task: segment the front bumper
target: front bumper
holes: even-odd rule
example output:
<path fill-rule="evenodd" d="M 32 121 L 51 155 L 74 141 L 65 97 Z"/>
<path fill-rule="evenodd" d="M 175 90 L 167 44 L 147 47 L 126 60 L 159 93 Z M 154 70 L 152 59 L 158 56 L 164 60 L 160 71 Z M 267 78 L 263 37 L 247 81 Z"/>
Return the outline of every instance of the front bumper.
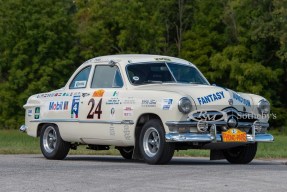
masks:
<path fill-rule="evenodd" d="M 214 143 L 219 142 L 223 142 L 222 135 L 217 129 L 217 126 L 222 124 L 219 122 L 215 123 L 211 125 L 208 132 L 201 133 L 199 132 L 187 132 L 187 130 L 189 130 L 189 127 L 195 127 L 197 123 L 188 121 L 178 122 L 173 121 L 171 122 L 166 122 L 166 125 L 168 125 L 170 132 L 165 135 L 165 138 L 167 142 L 212 142 Z M 250 128 L 251 130 L 251 134 L 247 134 L 247 142 L 272 142 L 274 141 L 274 137 L 270 134 L 262 133 L 263 132 L 258 132 L 258 126 L 265 129 L 270 125 L 267 123 L 260 123 L 260 125 L 257 121 L 257 123 L 251 123 L 241 124 L 236 128 Z M 180 130 L 186 131 L 184 132 L 180 132 Z M 188 128 L 188 129 L 184 129 L 184 128 Z"/>
<path fill-rule="evenodd" d="M 169 133 L 165 135 L 165 138 L 167 142 L 223 142 L 221 134 L 216 134 L 216 135 L 208 133 L 209 134 L 191 133 Z M 270 134 L 255 134 L 255 137 L 249 134 L 247 134 L 247 141 L 250 142 L 272 142 L 274 141 L 274 137 Z"/>

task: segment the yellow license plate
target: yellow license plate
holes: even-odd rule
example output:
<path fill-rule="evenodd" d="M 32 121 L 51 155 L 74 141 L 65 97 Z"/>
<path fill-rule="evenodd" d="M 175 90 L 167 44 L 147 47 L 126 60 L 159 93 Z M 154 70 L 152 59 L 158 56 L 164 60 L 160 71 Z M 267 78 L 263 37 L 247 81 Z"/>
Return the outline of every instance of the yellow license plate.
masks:
<path fill-rule="evenodd" d="M 238 129 L 236 129 L 232 128 L 225 132 L 222 132 L 222 136 L 223 142 L 247 142 L 247 139 L 246 132 L 243 132 Z"/>

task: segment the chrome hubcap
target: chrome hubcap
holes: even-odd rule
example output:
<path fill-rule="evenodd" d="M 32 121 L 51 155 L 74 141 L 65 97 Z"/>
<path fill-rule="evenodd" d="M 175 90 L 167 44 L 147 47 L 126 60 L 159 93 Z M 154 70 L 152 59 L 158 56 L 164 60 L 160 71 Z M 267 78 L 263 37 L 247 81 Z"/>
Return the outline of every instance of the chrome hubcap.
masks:
<path fill-rule="evenodd" d="M 57 141 L 57 134 L 55 129 L 53 128 L 55 127 L 50 126 L 46 128 L 43 136 L 43 145 L 46 152 L 51 153 L 55 150 Z"/>
<path fill-rule="evenodd" d="M 143 145 L 146 156 L 147 154 L 150 157 L 154 157 L 157 153 L 159 151 L 160 143 L 160 139 L 158 131 L 153 127 L 149 127 L 151 128 L 148 128 L 144 135 L 143 141 Z"/>

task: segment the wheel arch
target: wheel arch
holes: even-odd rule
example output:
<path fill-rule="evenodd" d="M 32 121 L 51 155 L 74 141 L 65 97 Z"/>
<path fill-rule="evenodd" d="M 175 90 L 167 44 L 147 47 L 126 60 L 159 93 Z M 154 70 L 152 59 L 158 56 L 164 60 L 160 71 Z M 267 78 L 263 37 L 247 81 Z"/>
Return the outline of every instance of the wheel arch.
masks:
<path fill-rule="evenodd" d="M 50 124 L 50 125 L 54 125 L 58 127 L 58 125 L 54 123 L 40 123 L 37 128 L 37 137 L 40 137 L 41 131 L 45 125 Z"/>
<path fill-rule="evenodd" d="M 157 114 L 151 113 L 145 113 L 138 117 L 135 127 L 134 135 L 135 141 L 135 143 L 133 155 L 133 159 L 142 159 L 139 148 L 139 146 L 138 144 L 140 135 L 143 125 L 147 122 L 152 119 L 157 119 L 161 121 L 162 123 L 162 119 Z"/>

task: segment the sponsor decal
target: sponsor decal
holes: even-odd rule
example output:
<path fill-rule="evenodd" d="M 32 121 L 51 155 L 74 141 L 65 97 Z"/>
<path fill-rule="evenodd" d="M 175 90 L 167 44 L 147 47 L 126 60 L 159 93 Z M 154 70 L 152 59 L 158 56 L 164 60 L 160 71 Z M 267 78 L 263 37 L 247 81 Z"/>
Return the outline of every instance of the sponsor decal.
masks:
<path fill-rule="evenodd" d="M 197 99 L 200 105 L 202 105 L 212 102 L 223 99 L 224 97 L 225 99 L 224 92 L 222 91 L 214 93 L 204 96 L 200 97 L 197 98 Z"/>
<path fill-rule="evenodd" d="M 156 100 L 150 99 L 145 99 L 147 100 L 142 100 L 142 107 L 156 107 L 156 102 L 157 104 Z"/>
<path fill-rule="evenodd" d="M 102 97 L 103 96 L 105 91 L 103 89 L 99 89 L 101 90 L 98 90 L 93 93 L 93 97 Z"/>
<path fill-rule="evenodd" d="M 155 58 L 156 61 L 171 61 L 171 59 L 167 58 Z"/>
<path fill-rule="evenodd" d="M 135 81 L 139 81 L 139 77 L 137 76 L 133 76 L 133 80 Z"/>
<path fill-rule="evenodd" d="M 90 93 L 82 93 L 82 97 L 90 96 Z"/>
<path fill-rule="evenodd" d="M 119 93 L 118 91 L 114 91 L 112 96 L 114 97 L 118 97 Z"/>
<path fill-rule="evenodd" d="M 115 108 L 113 106 L 110 110 L 110 119 L 115 119 Z"/>
<path fill-rule="evenodd" d="M 59 101 L 55 102 L 53 101 L 49 103 L 49 110 L 53 111 L 64 110 L 68 110 L 68 103 L 70 102 L 66 101 Z"/>
<path fill-rule="evenodd" d="M 126 140 L 131 140 L 131 132 L 129 128 L 129 125 L 124 125 L 124 129 L 123 133 L 124 131 L 124 136 Z"/>
<path fill-rule="evenodd" d="M 110 136 L 115 136 L 115 128 L 113 124 L 110 124 L 109 133 L 110 131 Z"/>
<path fill-rule="evenodd" d="M 75 83 L 74 87 L 77 88 L 85 88 L 86 86 L 86 81 L 75 81 Z"/>
<path fill-rule="evenodd" d="M 81 93 L 79 92 L 73 92 L 67 93 L 69 92 L 65 92 L 63 93 L 47 93 L 39 94 L 38 93 L 37 98 L 48 98 L 55 97 L 68 96 L 72 96 L 81 95 Z"/>
<path fill-rule="evenodd" d="M 35 108 L 34 119 L 39 119 L 40 117 L 40 107 L 37 107 Z"/>
<path fill-rule="evenodd" d="M 233 92 L 233 99 L 237 101 L 238 101 L 246 106 L 250 107 L 251 106 L 251 102 L 247 99 L 245 99 L 238 94 Z"/>
<path fill-rule="evenodd" d="M 172 109 L 173 99 L 163 99 L 162 105 L 162 109 L 165 110 L 171 110 Z"/>
<path fill-rule="evenodd" d="M 33 110 L 32 109 L 28 109 L 27 112 L 27 113 L 30 118 L 33 114 Z"/>
<path fill-rule="evenodd" d="M 71 118 L 78 118 L 79 112 L 79 108 L 80 96 L 74 96 L 72 101 L 71 112 Z"/>
<path fill-rule="evenodd" d="M 125 117 L 129 117 L 133 116 L 133 108 L 131 107 L 124 107 L 123 110 L 123 116 Z"/>
<path fill-rule="evenodd" d="M 108 105 L 116 105 L 121 104 L 120 100 L 117 98 L 113 98 L 106 101 L 107 106 Z"/>
<path fill-rule="evenodd" d="M 135 105 L 136 103 L 135 99 L 132 97 L 130 97 L 124 100 L 123 101 L 122 103 L 124 104 L 131 105 Z"/>

